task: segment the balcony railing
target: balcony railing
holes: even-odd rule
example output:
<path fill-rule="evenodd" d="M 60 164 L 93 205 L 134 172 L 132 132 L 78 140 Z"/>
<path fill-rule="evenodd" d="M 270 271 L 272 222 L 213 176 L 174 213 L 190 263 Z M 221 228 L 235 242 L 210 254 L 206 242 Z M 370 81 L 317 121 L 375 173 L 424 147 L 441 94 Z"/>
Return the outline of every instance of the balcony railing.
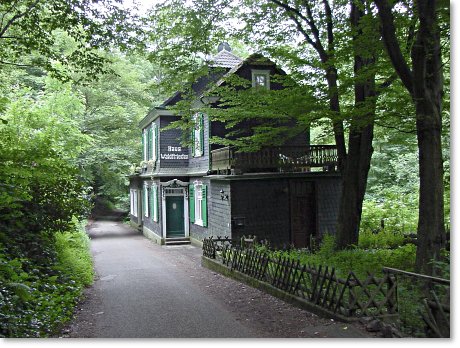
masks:
<path fill-rule="evenodd" d="M 266 147 L 256 152 L 237 152 L 233 147 L 226 147 L 211 151 L 211 161 L 212 165 L 211 169 L 220 173 L 228 173 L 273 172 L 303 172 L 310 171 L 312 167 L 321 167 L 325 170 L 330 171 L 336 170 L 338 158 L 336 145 L 311 145 L 309 146 L 290 146 Z"/>

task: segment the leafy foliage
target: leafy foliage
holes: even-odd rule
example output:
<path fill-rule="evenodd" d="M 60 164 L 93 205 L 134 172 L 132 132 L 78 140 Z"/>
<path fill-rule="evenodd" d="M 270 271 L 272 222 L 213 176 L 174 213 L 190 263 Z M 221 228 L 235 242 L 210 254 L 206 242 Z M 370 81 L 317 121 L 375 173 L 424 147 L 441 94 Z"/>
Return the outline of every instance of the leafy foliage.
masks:
<path fill-rule="evenodd" d="M 79 73 L 91 79 L 101 72 L 107 72 L 106 60 L 96 49 L 115 44 L 123 48 L 138 43 L 136 35 L 131 34 L 137 30 L 138 20 L 121 6 L 121 1 L 101 0 L 97 1 L 81 0 L 43 2 L 34 0 L 23 0 L 17 1 L 7 0 L 0 3 L 0 13 L 2 20 L 0 24 L 0 70 L 8 65 L 25 66 L 41 66 L 58 78 L 68 81 L 71 73 Z M 69 50 L 63 50 L 56 44 L 60 41 L 55 31 L 63 32 L 74 41 L 73 49 Z M 30 53 L 36 53 L 35 59 L 30 60 Z"/>
<path fill-rule="evenodd" d="M 55 334 L 57 329 L 72 317 L 75 305 L 81 294 L 83 287 L 92 283 L 92 261 L 89 253 L 88 238 L 81 226 L 72 230 L 58 234 L 55 240 L 47 234 L 43 233 L 38 235 L 24 232 L 20 238 L 16 236 L 10 236 L 0 231 L 0 337 L 45 337 Z"/>

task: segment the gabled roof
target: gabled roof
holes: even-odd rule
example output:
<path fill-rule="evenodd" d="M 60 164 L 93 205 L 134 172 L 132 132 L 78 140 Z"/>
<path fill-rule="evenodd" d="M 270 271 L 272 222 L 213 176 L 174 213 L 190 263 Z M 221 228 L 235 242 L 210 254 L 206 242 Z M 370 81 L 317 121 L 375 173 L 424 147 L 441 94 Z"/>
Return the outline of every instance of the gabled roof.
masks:
<path fill-rule="evenodd" d="M 197 97 L 202 97 L 205 91 L 209 90 L 211 83 L 215 86 L 219 86 L 225 82 L 225 77 L 235 73 L 245 65 L 250 64 L 260 66 L 276 66 L 276 64 L 258 53 L 253 54 L 244 60 L 229 51 L 229 46 L 224 46 L 220 50 L 210 61 L 209 67 L 211 72 L 207 75 L 199 77 L 191 86 Z M 147 116 L 140 122 L 140 125 L 144 125 L 146 120 L 151 118 L 152 111 L 154 114 L 156 110 L 166 110 L 168 106 L 172 106 L 182 99 L 183 95 L 182 93 L 178 91 L 168 98 L 159 106 L 151 110 Z M 285 72 L 280 69 L 283 74 Z"/>
<path fill-rule="evenodd" d="M 230 68 L 230 69 L 234 67 L 243 61 L 241 58 L 226 50 L 227 49 L 221 49 L 223 50 L 219 51 L 217 55 L 212 58 L 211 62 L 210 67 L 217 67 Z"/>

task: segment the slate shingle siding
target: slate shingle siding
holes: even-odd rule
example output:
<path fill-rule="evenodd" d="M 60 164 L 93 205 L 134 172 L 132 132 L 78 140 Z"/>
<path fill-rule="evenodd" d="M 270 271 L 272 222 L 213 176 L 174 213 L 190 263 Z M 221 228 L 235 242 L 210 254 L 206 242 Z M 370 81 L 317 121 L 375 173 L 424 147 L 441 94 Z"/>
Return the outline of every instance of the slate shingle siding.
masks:
<path fill-rule="evenodd" d="M 177 129 L 162 130 L 168 126 L 174 121 L 178 120 L 180 117 L 160 117 L 160 123 L 161 131 L 159 132 L 160 142 L 159 140 L 160 156 L 160 173 L 162 168 L 180 168 L 187 169 L 189 165 L 189 159 L 170 159 L 166 159 L 165 155 L 172 155 L 187 156 L 190 158 L 189 150 L 188 147 L 185 147 L 180 144 L 181 130 Z M 181 151 L 172 151 L 167 147 L 172 147 L 176 150 L 180 147 Z"/>
<path fill-rule="evenodd" d="M 231 209 L 232 195 L 229 182 L 214 180 L 211 179 L 211 183 L 210 196 L 208 196 L 208 201 L 210 205 L 210 209 L 209 210 L 210 216 L 208 224 L 209 234 L 215 237 L 221 236 L 222 237 L 226 236 L 231 237 Z M 222 200 L 220 192 L 222 190 L 229 196 L 228 200 Z"/>
<path fill-rule="evenodd" d="M 290 244 L 290 226 L 289 195 L 285 188 L 289 188 L 287 179 L 271 179 L 257 180 L 233 180 L 231 184 L 233 225 L 232 232 L 232 238 L 239 238 L 245 235 L 256 235 L 259 240 L 267 239 L 274 245 Z M 245 226 L 241 227 L 237 226 L 238 222 L 243 222 Z"/>
<path fill-rule="evenodd" d="M 336 235 L 336 226 L 338 215 L 342 187 L 341 184 L 341 179 L 339 175 L 334 176 L 318 177 L 316 186 L 318 202 L 317 203 L 317 214 L 319 230 L 317 235 L 321 238 L 325 233 Z"/>

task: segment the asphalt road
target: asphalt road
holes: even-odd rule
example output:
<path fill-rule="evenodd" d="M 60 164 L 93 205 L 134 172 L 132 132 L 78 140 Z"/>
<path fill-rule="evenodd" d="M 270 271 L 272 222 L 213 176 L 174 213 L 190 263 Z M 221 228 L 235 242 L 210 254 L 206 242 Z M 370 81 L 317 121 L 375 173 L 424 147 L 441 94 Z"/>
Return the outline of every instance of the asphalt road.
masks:
<path fill-rule="evenodd" d="M 290 305 L 272 296 L 204 268 L 200 264 L 201 249 L 191 246 L 167 247 L 154 244 L 137 231 L 120 222 L 112 221 L 94 221 L 88 227 L 97 278 L 93 286 L 87 289 L 85 300 L 78 306 L 75 319 L 63 332 L 62 337 L 89 338 L 237 338 L 310 337 L 334 337 L 345 338 L 369 337 L 362 328 L 348 324 L 338 323 L 326 318 L 320 318 L 313 314 Z"/>
<path fill-rule="evenodd" d="M 257 337 L 254 333 L 238 322 L 230 312 L 208 297 L 204 296 L 197 285 L 192 283 L 188 274 L 154 251 L 162 247 L 153 244 L 138 232 L 121 223 L 110 221 L 96 221 L 88 228 L 91 241 L 91 249 L 94 256 L 95 270 L 98 277 L 89 294 L 88 302 L 83 304 L 71 333 L 72 337 L 134 338 L 151 337 L 159 338 L 166 337 L 182 338 L 203 337 Z"/>

